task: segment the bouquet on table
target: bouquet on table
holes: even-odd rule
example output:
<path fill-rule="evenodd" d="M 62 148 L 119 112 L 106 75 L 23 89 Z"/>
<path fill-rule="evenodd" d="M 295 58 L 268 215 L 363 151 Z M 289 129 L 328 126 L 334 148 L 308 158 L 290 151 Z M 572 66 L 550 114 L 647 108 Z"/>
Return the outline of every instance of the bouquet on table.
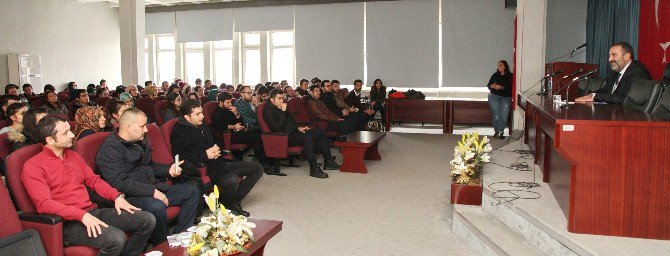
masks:
<path fill-rule="evenodd" d="M 492 151 L 492 148 L 489 143 L 488 136 L 483 136 L 480 141 L 479 133 L 475 132 L 476 133 L 467 133 L 462 135 L 462 139 L 454 149 L 454 158 L 450 163 L 451 169 L 450 176 L 455 184 L 460 184 L 479 185 L 481 182 L 481 177 L 483 164 L 490 161 L 490 157 L 488 153 Z"/>
<path fill-rule="evenodd" d="M 256 227 L 254 223 L 248 222 L 246 217 L 239 215 L 237 216 L 233 214 L 222 205 L 218 203 L 219 193 L 217 186 L 214 186 L 214 192 L 204 196 L 207 205 L 212 212 L 209 216 L 202 217 L 192 236 L 188 251 L 189 255 L 194 256 L 198 255 L 205 256 L 233 255 L 242 252 L 246 252 L 254 240 L 252 229 Z"/>

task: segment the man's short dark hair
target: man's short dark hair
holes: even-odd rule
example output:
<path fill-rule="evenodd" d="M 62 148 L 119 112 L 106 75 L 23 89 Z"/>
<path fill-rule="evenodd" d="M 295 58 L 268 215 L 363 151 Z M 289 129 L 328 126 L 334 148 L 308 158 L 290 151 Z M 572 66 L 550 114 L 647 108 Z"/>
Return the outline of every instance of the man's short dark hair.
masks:
<path fill-rule="evenodd" d="M 242 87 L 241 85 L 239 92 L 241 92 L 245 89 L 250 89 L 252 88 L 248 85 L 243 85 Z"/>
<path fill-rule="evenodd" d="M 25 90 L 27 88 L 32 88 L 32 85 L 28 83 L 24 84 L 23 83 L 22 89 Z"/>
<path fill-rule="evenodd" d="M 88 94 L 86 90 L 82 89 L 77 89 L 77 93 L 76 91 L 77 94 L 76 94 L 78 98 L 82 96 L 82 93 Z"/>
<path fill-rule="evenodd" d="M 190 99 L 183 102 L 181 107 L 180 109 L 183 115 L 188 115 L 192 114 L 195 108 L 200 107 L 201 107 L 200 101 L 198 100 L 192 100 Z"/>
<path fill-rule="evenodd" d="M 44 92 L 46 93 L 48 91 L 55 91 L 55 87 L 51 84 L 46 84 L 44 87 Z"/>
<path fill-rule="evenodd" d="M 306 79 L 301 79 L 299 84 L 305 83 L 309 83 L 310 82 Z"/>
<path fill-rule="evenodd" d="M 259 88 L 257 94 L 260 95 L 267 94 L 271 91 L 267 88 L 269 87 L 262 86 L 260 87 Z"/>
<path fill-rule="evenodd" d="M 321 84 L 331 83 L 332 84 L 330 80 L 325 80 L 321 81 Z"/>
<path fill-rule="evenodd" d="M 278 89 L 273 89 L 272 91 L 271 89 L 269 96 L 272 100 L 273 97 L 274 99 L 276 95 L 280 94 L 284 94 L 284 92 L 282 90 Z"/>
<path fill-rule="evenodd" d="M 60 114 L 50 114 L 40 120 L 37 125 L 38 137 L 39 142 L 46 144 L 46 138 L 55 136 L 57 132 L 56 127 L 58 122 L 67 122 L 66 117 Z"/>
<path fill-rule="evenodd" d="M 231 94 L 227 92 L 222 92 L 218 94 L 217 99 L 218 102 L 222 102 L 226 100 L 232 99 L 233 98 Z"/>
<path fill-rule="evenodd" d="M 18 90 L 18 86 L 14 84 L 8 84 L 5 88 L 5 94 L 9 94 L 8 93 L 11 88 L 14 88 Z"/>
<path fill-rule="evenodd" d="M 7 109 L 5 112 L 5 117 L 9 120 L 11 116 L 14 115 L 19 112 L 22 108 L 26 107 L 23 103 L 17 102 L 18 103 L 13 103 L 7 107 Z"/>
<path fill-rule="evenodd" d="M 613 44 L 612 45 L 610 48 L 617 46 L 623 47 L 622 48 L 623 54 L 629 53 L 631 55 L 631 59 L 635 60 L 634 56 L 634 53 L 633 48 L 631 45 L 626 42 L 617 42 Z"/>
<path fill-rule="evenodd" d="M 144 82 L 146 88 L 147 87 L 151 85 L 153 85 L 153 81 L 149 80 Z"/>
<path fill-rule="evenodd" d="M 99 85 L 101 85 L 107 81 L 105 79 L 101 79 L 99 83 Z"/>
<path fill-rule="evenodd" d="M 340 84 L 340 81 L 338 80 L 333 80 L 332 79 L 331 84 Z"/>
<path fill-rule="evenodd" d="M 316 84 L 314 84 L 310 86 L 309 89 L 310 91 L 314 91 L 316 89 L 320 89 L 322 88 L 318 85 Z"/>
<path fill-rule="evenodd" d="M 363 83 L 362 80 L 358 79 L 356 79 L 355 81 L 354 79 L 354 84 L 359 83 L 363 84 L 361 83 Z"/>

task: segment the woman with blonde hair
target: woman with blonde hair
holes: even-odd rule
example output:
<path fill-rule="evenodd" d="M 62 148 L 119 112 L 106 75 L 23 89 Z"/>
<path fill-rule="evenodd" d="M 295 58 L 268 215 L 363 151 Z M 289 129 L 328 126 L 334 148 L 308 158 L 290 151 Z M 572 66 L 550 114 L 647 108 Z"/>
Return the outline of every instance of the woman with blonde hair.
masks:
<path fill-rule="evenodd" d="M 75 114 L 75 141 L 76 141 L 84 137 L 95 133 L 101 131 L 105 128 L 106 124 L 105 111 L 103 107 L 99 106 L 86 106 L 86 107 L 79 108 Z"/>

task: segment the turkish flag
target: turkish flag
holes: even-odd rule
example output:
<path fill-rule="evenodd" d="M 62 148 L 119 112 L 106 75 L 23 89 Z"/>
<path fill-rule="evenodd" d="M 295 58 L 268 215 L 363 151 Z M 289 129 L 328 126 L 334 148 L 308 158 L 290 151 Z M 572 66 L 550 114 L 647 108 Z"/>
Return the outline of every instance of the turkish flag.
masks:
<path fill-rule="evenodd" d="M 670 60 L 670 0 L 648 0 L 644 1 L 640 1 L 640 13 L 638 45 L 638 55 L 637 59 L 643 63 L 651 73 L 653 79 L 660 80 L 663 74 L 665 67 Z"/>

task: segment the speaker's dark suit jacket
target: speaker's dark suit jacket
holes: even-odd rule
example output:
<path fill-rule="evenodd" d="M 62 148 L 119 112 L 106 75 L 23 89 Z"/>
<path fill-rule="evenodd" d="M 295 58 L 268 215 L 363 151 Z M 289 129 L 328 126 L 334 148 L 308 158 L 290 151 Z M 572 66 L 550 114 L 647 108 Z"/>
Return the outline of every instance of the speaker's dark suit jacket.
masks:
<path fill-rule="evenodd" d="M 605 102 L 612 104 L 622 104 L 627 96 L 632 85 L 632 81 L 638 79 L 651 79 L 651 76 L 648 70 L 639 61 L 633 60 L 628 67 L 622 76 L 614 93 L 611 93 L 614 85 L 617 81 L 620 74 L 611 70 L 608 82 L 607 83 L 602 90 L 595 94 L 594 101 Z"/>

